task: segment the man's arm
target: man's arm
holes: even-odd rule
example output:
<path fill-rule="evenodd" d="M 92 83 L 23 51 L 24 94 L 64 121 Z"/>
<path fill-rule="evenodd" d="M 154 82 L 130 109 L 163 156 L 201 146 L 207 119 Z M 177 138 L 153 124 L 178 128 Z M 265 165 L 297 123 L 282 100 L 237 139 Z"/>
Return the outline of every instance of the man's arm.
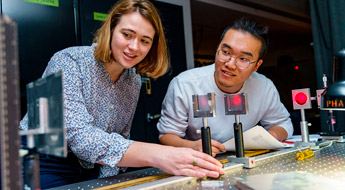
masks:
<path fill-rule="evenodd" d="M 194 141 L 183 139 L 180 137 L 174 134 L 164 134 L 159 139 L 162 144 L 167 145 L 178 147 L 188 147 L 198 151 L 202 152 L 202 143 L 201 139 L 196 141 Z M 213 140 L 211 140 L 212 150 L 212 156 L 215 156 L 217 153 L 224 152 L 226 151 L 225 146 L 217 141 Z"/>
<path fill-rule="evenodd" d="M 273 126 L 275 127 L 271 127 L 268 131 L 270 134 L 278 140 L 280 141 L 285 140 L 288 136 L 288 134 L 286 130 L 282 127 L 278 126 Z"/>
<path fill-rule="evenodd" d="M 162 144 L 167 145 L 178 147 L 187 147 L 191 148 L 195 150 L 202 151 L 202 148 L 200 149 L 197 144 L 197 141 L 192 141 L 184 139 L 174 134 L 165 134 L 161 136 L 160 139 L 159 139 Z"/>
<path fill-rule="evenodd" d="M 261 119 L 260 122 L 263 127 L 273 136 L 280 141 L 292 136 L 293 132 L 293 126 L 291 120 L 289 116 L 289 112 L 286 110 L 285 106 L 281 103 L 280 98 L 278 91 L 274 85 L 272 81 L 268 81 L 264 94 L 266 98 L 263 99 L 263 105 L 265 105 L 265 113 Z"/>

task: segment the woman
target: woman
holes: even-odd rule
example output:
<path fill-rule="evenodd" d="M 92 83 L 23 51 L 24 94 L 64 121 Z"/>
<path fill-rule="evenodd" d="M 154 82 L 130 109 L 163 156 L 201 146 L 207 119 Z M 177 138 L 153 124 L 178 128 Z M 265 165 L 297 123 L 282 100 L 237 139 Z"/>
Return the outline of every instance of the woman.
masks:
<path fill-rule="evenodd" d="M 64 74 L 64 108 L 67 144 L 70 151 L 66 159 L 40 155 L 40 164 L 42 189 L 49 188 L 91 179 L 116 175 L 122 167 L 139 167 L 150 166 L 159 168 L 168 173 L 175 175 L 185 175 L 199 177 L 209 176 L 217 177 L 224 172 L 220 163 L 210 156 L 200 152 L 185 148 L 177 148 L 155 144 L 136 142 L 129 140 L 130 128 L 138 99 L 141 85 L 140 75 L 156 78 L 163 75 L 168 69 L 169 65 L 166 43 L 160 17 L 155 7 L 147 0 L 124 0 L 119 2 L 112 8 L 106 21 L 97 32 L 92 46 L 76 47 L 68 48 L 55 54 L 50 61 L 43 75 L 46 76 L 62 69 Z M 26 115 L 19 126 L 23 129 L 27 129 L 27 116 Z"/>

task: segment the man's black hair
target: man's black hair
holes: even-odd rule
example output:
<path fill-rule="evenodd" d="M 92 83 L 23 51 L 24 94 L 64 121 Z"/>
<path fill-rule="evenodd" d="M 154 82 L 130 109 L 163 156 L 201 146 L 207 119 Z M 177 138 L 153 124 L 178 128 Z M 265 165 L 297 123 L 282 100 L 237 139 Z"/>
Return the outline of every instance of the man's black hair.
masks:
<path fill-rule="evenodd" d="M 254 36 L 261 41 L 261 46 L 259 54 L 259 59 L 264 59 L 262 58 L 266 55 L 268 47 L 268 38 L 267 40 L 268 27 L 266 26 L 264 26 L 251 19 L 243 17 L 240 19 L 235 21 L 233 25 L 226 28 L 223 32 L 220 39 L 220 43 L 222 41 L 225 35 L 228 30 L 232 29 L 244 32 L 246 33 L 247 32 Z"/>

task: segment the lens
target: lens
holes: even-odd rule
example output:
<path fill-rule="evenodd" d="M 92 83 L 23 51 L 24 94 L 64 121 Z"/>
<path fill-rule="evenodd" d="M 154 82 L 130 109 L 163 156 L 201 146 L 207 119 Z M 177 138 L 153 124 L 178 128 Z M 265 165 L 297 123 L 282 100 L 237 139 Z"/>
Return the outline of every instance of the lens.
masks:
<path fill-rule="evenodd" d="M 241 69 L 245 69 L 249 66 L 250 62 L 248 60 L 244 59 L 240 59 L 236 58 L 237 60 L 237 65 L 236 63 L 237 67 L 239 67 Z"/>
<path fill-rule="evenodd" d="M 216 52 L 216 56 L 219 61 L 225 63 L 231 60 L 231 58 L 235 59 L 236 68 L 237 66 L 240 69 L 244 69 L 248 68 L 251 63 L 248 59 L 242 58 L 237 58 L 230 55 L 226 54 L 220 49 Z"/>
<path fill-rule="evenodd" d="M 218 50 L 217 52 L 217 56 L 219 60 L 220 61 L 224 63 L 228 61 L 230 58 L 230 57 L 226 55 L 221 51 L 223 50 Z"/>

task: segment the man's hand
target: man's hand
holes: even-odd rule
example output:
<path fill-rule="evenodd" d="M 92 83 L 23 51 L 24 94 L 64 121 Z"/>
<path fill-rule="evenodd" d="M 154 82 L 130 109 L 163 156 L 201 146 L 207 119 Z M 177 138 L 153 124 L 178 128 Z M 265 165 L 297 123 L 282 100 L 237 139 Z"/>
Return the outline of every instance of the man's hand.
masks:
<path fill-rule="evenodd" d="M 194 141 L 183 139 L 180 137 L 174 134 L 164 134 L 164 135 L 159 138 L 161 139 L 159 139 L 162 144 L 167 145 L 178 147 L 188 147 L 198 151 L 202 152 L 202 143 L 201 139 L 196 141 Z M 224 152 L 226 152 L 225 146 L 221 143 L 214 140 L 211 140 L 212 152 L 212 156 L 215 157 L 217 153 Z"/>
<path fill-rule="evenodd" d="M 224 152 L 226 152 L 225 146 L 221 143 L 215 140 L 211 140 L 212 152 L 212 156 L 215 157 L 217 153 Z M 202 148 L 202 140 L 200 139 L 201 140 L 194 141 L 194 142 L 191 148 L 195 150 L 197 150 L 201 152 L 203 151 Z"/>
<path fill-rule="evenodd" d="M 273 126 L 275 127 L 271 127 L 268 131 L 273 137 L 280 141 L 285 140 L 288 136 L 288 134 L 285 129 L 279 126 Z"/>

